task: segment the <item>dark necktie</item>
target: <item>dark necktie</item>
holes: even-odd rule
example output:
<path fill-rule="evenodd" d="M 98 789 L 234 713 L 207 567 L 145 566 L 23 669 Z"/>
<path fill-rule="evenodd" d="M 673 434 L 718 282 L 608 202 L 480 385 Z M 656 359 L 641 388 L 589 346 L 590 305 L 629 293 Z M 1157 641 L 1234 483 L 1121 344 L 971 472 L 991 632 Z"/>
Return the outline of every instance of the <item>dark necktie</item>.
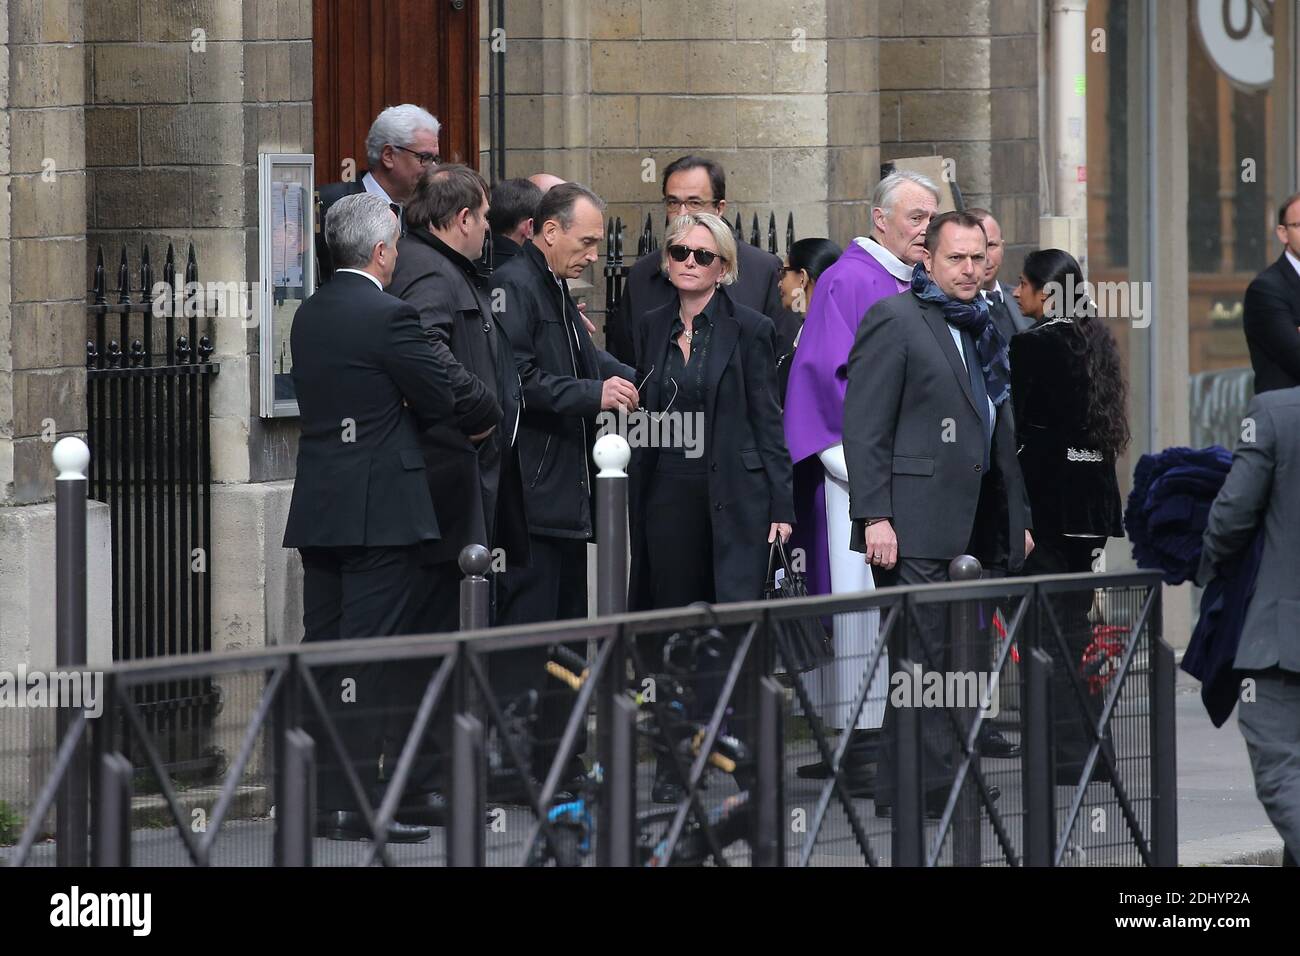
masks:
<path fill-rule="evenodd" d="M 993 425 L 990 415 L 990 403 L 986 385 L 972 337 L 966 332 L 962 332 L 961 337 L 967 370 L 977 409 L 984 427 L 983 460 L 983 471 L 986 475 L 989 470 Z"/>

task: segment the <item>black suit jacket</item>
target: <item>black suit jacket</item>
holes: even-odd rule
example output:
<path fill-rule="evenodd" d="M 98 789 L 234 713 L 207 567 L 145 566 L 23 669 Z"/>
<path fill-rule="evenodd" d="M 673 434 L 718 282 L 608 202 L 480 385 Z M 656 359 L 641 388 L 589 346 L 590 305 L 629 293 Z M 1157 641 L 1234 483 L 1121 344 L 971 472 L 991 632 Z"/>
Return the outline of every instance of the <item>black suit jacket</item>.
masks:
<path fill-rule="evenodd" d="M 333 204 L 345 196 L 366 192 L 359 175 L 355 181 L 324 184 L 316 190 L 315 242 L 317 259 L 316 282 L 318 288 L 329 281 L 335 271 L 332 256 L 325 238 L 324 224 L 326 215 Z"/>
<path fill-rule="evenodd" d="M 678 299 L 676 291 L 661 270 L 662 252 L 656 251 L 638 259 L 629 272 L 617 311 L 606 327 L 606 344 L 610 354 L 631 365 L 640 364 L 635 351 L 639 327 L 648 313 Z M 737 242 L 738 274 L 736 282 L 727 289 L 733 302 L 768 316 L 787 335 L 791 344 L 798 327 L 798 316 L 791 319 L 783 308 L 778 285 L 781 263 L 777 257 L 743 241 Z"/>
<path fill-rule="evenodd" d="M 520 254 L 492 273 L 492 304 L 510 340 L 522 381 L 524 410 L 519 432 L 518 446 L 531 534 L 587 540 L 593 531 L 590 453 L 595 440 L 595 418 L 600 410 L 604 379 L 617 375 L 633 381 L 636 371 L 596 348 L 565 285 L 554 276 L 537 246 L 529 241 Z"/>
<path fill-rule="evenodd" d="M 494 270 L 502 266 L 511 259 L 522 253 L 522 247 L 511 239 L 503 235 L 493 234 L 491 238 Z"/>
<path fill-rule="evenodd" d="M 766 539 L 771 522 L 794 523 L 791 461 L 784 437 L 775 362 L 775 328 L 769 318 L 732 300 L 726 288 L 720 289 L 705 371 L 706 397 L 703 456 L 707 463 L 716 598 L 719 603 L 761 599 L 769 552 Z M 649 484 L 654 481 L 658 454 L 654 447 L 636 447 L 629 473 L 629 508 L 632 548 L 630 604 L 634 610 L 649 607 L 651 590 L 646 568 L 645 507 Z M 646 315 L 638 328 L 637 353 L 643 357 L 638 380 L 646 379 L 641 401 L 645 410 L 662 409 L 664 357 L 679 306 L 676 298 Z"/>
<path fill-rule="evenodd" d="M 974 548 L 986 564 L 1003 564 L 1014 573 L 1024 566 L 1024 530 L 1032 525 L 1022 475 L 1016 458 L 1015 427 L 1010 399 L 998 407 L 990 456 L 990 474 L 984 475 L 984 423 L 965 367 L 939 305 L 923 302 L 909 291 L 880 300 L 861 321 L 848 362 L 844 446 L 850 488 L 851 548 L 864 551 L 863 520 L 878 517 L 890 518 L 897 537 L 900 558 L 949 560 Z"/>
<path fill-rule="evenodd" d="M 430 561 L 455 561 L 464 546 L 475 543 L 505 549 L 507 566 L 522 566 L 528 563 L 528 537 L 515 443 L 520 420 L 522 388 L 508 339 L 491 311 L 485 291 L 479 288 L 474 263 L 454 252 L 424 228 L 412 228 L 399 242 L 398 262 L 388 291 L 415 306 L 432 349 L 450 377 L 455 403 L 453 417 L 434 423 L 421 434 L 429 484 L 442 538 L 427 550 Z M 490 428 L 494 431 L 476 447 L 468 438 Z"/>
<path fill-rule="evenodd" d="M 295 483 L 283 543 L 285 547 L 402 546 L 433 540 L 439 533 L 426 479 L 419 437 L 420 421 L 440 420 L 453 414 L 453 394 L 447 371 L 427 342 L 414 307 L 379 290 L 366 276 L 340 272 L 335 280 L 305 301 L 295 314 L 290 341 L 301 425 Z"/>
<path fill-rule="evenodd" d="M 1284 254 L 1257 276 L 1248 287 L 1244 301 L 1243 325 L 1255 378 L 1255 393 L 1300 385 L 1300 276 Z"/>

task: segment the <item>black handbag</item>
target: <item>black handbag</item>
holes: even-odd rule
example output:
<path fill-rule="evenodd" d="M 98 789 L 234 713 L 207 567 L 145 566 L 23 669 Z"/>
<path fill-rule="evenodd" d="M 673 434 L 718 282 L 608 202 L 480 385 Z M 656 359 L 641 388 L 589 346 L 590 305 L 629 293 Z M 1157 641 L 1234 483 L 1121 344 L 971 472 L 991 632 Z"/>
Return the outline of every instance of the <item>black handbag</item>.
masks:
<path fill-rule="evenodd" d="M 819 616 L 772 618 L 772 624 L 777 654 L 777 672 L 802 673 L 824 665 L 834 659 L 833 645 Z M 764 588 L 764 600 L 774 600 L 807 597 L 808 593 L 804 574 L 793 570 L 780 536 L 770 547 L 768 568 Z M 784 574 L 779 584 L 773 584 L 778 557 Z"/>

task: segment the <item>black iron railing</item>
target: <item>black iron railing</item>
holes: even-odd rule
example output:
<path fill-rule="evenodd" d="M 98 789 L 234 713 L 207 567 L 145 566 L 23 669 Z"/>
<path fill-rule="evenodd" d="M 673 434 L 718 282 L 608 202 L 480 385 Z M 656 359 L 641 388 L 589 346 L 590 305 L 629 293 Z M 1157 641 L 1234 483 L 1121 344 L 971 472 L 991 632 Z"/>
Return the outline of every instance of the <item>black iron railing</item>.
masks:
<path fill-rule="evenodd" d="M 88 496 L 109 505 L 111 522 L 113 658 L 128 661 L 211 650 L 211 608 L 210 421 L 212 377 L 219 371 L 205 324 L 210 303 L 200 287 L 194 248 L 190 246 L 182 277 L 178 275 L 173 247 L 169 244 L 161 276 L 156 277 L 147 246 L 140 255 L 138 287 L 133 289 L 127 249 L 121 251 L 115 293 L 108 290 L 103 251 L 99 250 L 88 307 L 87 374 L 88 445 L 92 451 Z M 210 681 L 203 678 L 144 688 L 137 704 L 149 725 L 168 744 L 163 762 L 174 771 L 211 771 L 217 763 L 208 751 L 207 728 L 218 700 Z"/>
<path fill-rule="evenodd" d="M 1160 584 L 1156 575 L 1112 573 L 884 589 L 859 595 L 675 610 L 457 634 L 362 640 L 118 664 L 107 673 L 111 705 L 93 727 L 93 859 L 103 865 L 160 863 L 517 865 L 566 859 L 598 864 L 997 865 L 1173 865 L 1176 859 L 1172 652 L 1159 638 Z M 880 613 L 880 643 L 862 666 L 854 712 L 866 705 L 870 675 L 888 659 L 891 681 L 909 672 L 908 641 L 934 609 L 946 614 L 949 650 L 965 644 L 966 662 L 1002 676 L 1002 706 L 994 722 L 1019 739 L 1020 755 L 999 761 L 980 755 L 978 742 L 985 718 L 973 707 L 942 707 L 953 771 L 937 805 L 921 765 L 923 749 L 934 746 L 918 707 L 898 706 L 889 734 L 900 772 L 890 821 L 879 818 L 879 802 L 849 793 L 844 772 L 847 736 L 834 737 L 812 721 L 811 751 L 800 729 L 815 709 L 804 674 L 785 674 L 777 631 L 783 619 Z M 194 829 L 194 805 L 170 781 L 158 744 L 137 703 L 144 690 L 196 680 L 245 685 L 247 707 L 229 732 L 241 742 L 228 772 L 205 806 L 203 830 Z M 320 669 L 380 662 L 427 669 L 423 699 L 407 703 L 405 739 L 394 743 L 385 799 L 374 806 L 360 770 L 350 762 L 323 698 L 337 689 L 319 684 Z M 656 636 L 711 630 L 726 636 L 732 656 L 721 661 L 703 708 L 672 751 L 682 792 L 669 807 L 649 802 L 649 765 L 636 746 L 638 721 L 662 733 L 671 721 L 659 712 L 679 699 L 661 683 L 657 698 L 642 700 Z M 537 766 L 512 731 L 510 708 L 492 693 L 492 661 L 525 647 L 587 647 L 581 668 L 552 653 L 578 690 L 550 683 L 545 693 L 568 694 L 573 704 L 548 766 Z M 435 713 L 446 707 L 454 725 L 447 785 L 452 821 L 422 848 L 385 846 L 383 834 Z M 343 768 L 378 838 L 342 847 L 312 838 L 313 770 L 327 762 Z M 598 721 L 591 754 L 601 770 L 583 808 L 593 819 L 585 829 L 555 811 L 576 796 L 558 795 L 591 713 Z M 0 854 L 15 866 L 54 854 L 37 840 L 75 752 L 64 745 L 17 846 Z M 143 755 L 158 789 L 171 850 L 160 850 L 158 831 L 132 826 L 132 774 L 120 755 L 130 749 Z M 1117 624 L 1088 624 L 1113 629 L 1102 652 L 1076 662 L 1067 647 L 1069 601 L 1099 601 Z M 507 808 L 496 806 L 483 785 L 490 751 L 506 768 L 524 768 L 523 791 Z M 1063 728 L 1077 721 L 1087 734 L 1067 779 L 1053 765 Z M 238 794 L 249 786 L 263 788 L 275 814 L 234 815 Z M 834 769 L 829 779 L 811 784 L 793 777 L 794 763 L 818 754 Z M 1052 670 L 1066 660 L 1070 698 L 1053 703 Z M 580 837 L 591 841 L 590 854 L 561 854 Z M 982 624 L 996 616 L 1007 624 L 996 640 Z M 1007 670 L 1019 655 L 1019 675 Z"/>

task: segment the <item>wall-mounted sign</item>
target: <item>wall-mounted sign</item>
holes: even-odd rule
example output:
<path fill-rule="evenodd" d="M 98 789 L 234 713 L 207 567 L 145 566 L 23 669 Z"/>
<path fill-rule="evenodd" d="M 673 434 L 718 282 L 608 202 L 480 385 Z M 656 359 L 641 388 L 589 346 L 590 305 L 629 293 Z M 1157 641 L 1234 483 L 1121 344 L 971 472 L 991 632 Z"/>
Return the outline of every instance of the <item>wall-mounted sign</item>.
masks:
<path fill-rule="evenodd" d="M 1198 30 L 1207 54 L 1218 69 L 1234 84 L 1247 90 L 1258 90 L 1270 86 L 1274 77 L 1273 0 L 1197 0 L 1195 13 Z"/>
<path fill-rule="evenodd" d="M 259 246 L 260 278 L 258 289 L 260 360 L 260 413 L 262 417 L 297 416 L 299 412 L 291 374 L 292 360 L 289 343 L 293 317 L 300 304 L 315 291 L 314 218 L 314 163 L 312 154 L 259 154 Z"/>

